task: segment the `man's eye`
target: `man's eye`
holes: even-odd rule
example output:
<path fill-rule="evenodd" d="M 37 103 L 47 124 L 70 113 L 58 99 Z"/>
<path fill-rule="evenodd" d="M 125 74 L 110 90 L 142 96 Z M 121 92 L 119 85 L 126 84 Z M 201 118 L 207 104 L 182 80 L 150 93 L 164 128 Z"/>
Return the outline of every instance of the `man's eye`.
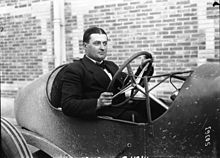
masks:
<path fill-rule="evenodd" d="M 100 41 L 99 41 L 95 42 L 92 44 L 97 46 L 102 44 L 101 43 Z M 102 43 L 104 47 L 105 46 L 107 45 L 107 42 L 104 42 Z"/>
<path fill-rule="evenodd" d="M 97 45 L 101 44 L 99 43 L 101 42 L 95 42 L 92 44 Z"/>

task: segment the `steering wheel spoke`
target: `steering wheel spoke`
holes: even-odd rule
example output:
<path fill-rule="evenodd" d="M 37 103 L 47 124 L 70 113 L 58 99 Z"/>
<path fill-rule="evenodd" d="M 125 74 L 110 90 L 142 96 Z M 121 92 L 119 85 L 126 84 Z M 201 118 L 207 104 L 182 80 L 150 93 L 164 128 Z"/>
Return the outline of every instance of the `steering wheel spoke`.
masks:
<path fill-rule="evenodd" d="M 114 95 L 113 94 L 113 99 L 119 95 L 127 92 L 132 90 L 133 88 L 134 90 L 134 86 L 131 84 L 128 85 L 128 86 L 122 89 L 117 93 Z"/>
<path fill-rule="evenodd" d="M 146 91 L 145 93 L 145 88 L 141 86 L 142 77 L 149 69 L 149 65 L 152 61 L 152 58 L 149 58 L 145 60 L 146 63 L 144 67 L 141 71 L 138 76 L 134 76 L 136 75 L 134 74 L 130 64 L 132 61 L 140 56 L 149 56 L 149 53 L 145 51 L 141 52 L 140 52 L 133 55 L 123 63 L 123 64 L 118 70 L 113 77 L 107 89 L 107 91 L 112 92 L 110 91 L 114 92 L 117 91 L 114 86 L 114 84 L 119 77 L 123 72 L 124 69 L 127 68 L 127 72 L 128 74 L 122 82 L 121 84 L 122 84 L 119 89 L 119 92 L 115 92 L 117 93 L 113 95 L 113 99 L 122 94 L 124 94 L 129 91 L 131 91 L 131 92 L 130 96 L 120 103 L 118 103 L 111 106 L 113 106 L 117 107 L 122 105 L 135 96 L 139 91 L 145 95 L 147 98 L 148 93 Z"/>
<path fill-rule="evenodd" d="M 137 83 L 136 87 L 138 90 L 139 91 L 145 95 L 146 97 L 147 93 L 147 91 L 146 93 L 145 88 L 138 84 Z"/>
<path fill-rule="evenodd" d="M 128 76 L 130 78 L 131 84 L 135 85 L 136 83 L 136 79 L 135 79 L 133 71 L 130 65 L 131 64 L 127 64 L 126 68 L 127 66 Z"/>

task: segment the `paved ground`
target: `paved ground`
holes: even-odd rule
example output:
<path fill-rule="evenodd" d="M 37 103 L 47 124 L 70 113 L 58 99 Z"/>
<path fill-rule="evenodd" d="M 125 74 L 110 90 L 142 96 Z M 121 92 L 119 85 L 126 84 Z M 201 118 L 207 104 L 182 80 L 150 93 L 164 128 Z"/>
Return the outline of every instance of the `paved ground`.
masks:
<path fill-rule="evenodd" d="M 15 119 L 14 110 L 14 99 L 12 98 L 2 98 L 1 96 L 1 117 L 3 117 L 7 119 L 8 121 L 14 125 L 18 124 L 17 123 Z M 33 153 L 38 150 L 38 149 L 32 146 L 28 145 L 29 150 Z"/>
<path fill-rule="evenodd" d="M 4 117 L 10 118 L 14 118 L 14 99 L 12 98 L 2 98 L 1 96 L 1 116 Z"/>

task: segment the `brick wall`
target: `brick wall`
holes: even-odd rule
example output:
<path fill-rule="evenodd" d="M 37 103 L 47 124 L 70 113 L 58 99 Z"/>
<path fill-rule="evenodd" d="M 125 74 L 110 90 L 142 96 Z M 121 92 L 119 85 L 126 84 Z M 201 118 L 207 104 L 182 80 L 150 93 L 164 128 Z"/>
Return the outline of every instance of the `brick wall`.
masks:
<path fill-rule="evenodd" d="M 75 39 L 73 35 L 73 30 L 77 29 L 77 17 L 76 15 L 72 15 L 71 5 L 72 4 L 67 2 L 66 4 L 65 2 L 65 26 L 66 42 L 66 54 L 67 62 L 71 62 L 73 59 L 73 49 L 74 49 L 72 45 L 72 42 L 76 40 Z"/>
<path fill-rule="evenodd" d="M 42 55 L 46 50 L 42 48 L 46 44 L 45 40 L 38 38 L 41 34 L 41 30 L 40 21 L 36 17 L 32 17 L 31 14 L 15 15 L 6 14 L 3 18 L 4 24 L 7 28 L 4 30 L 7 31 L 7 36 L 6 34 L 0 37 L 5 40 L 1 42 L 2 58 L 2 83 L 6 83 L 8 84 L 12 83 L 16 81 L 25 81 L 32 80 L 42 74 Z"/>
<path fill-rule="evenodd" d="M 134 53 L 144 50 L 152 52 L 154 58 L 155 74 L 159 74 L 168 72 L 192 69 L 203 63 L 210 62 L 219 63 L 220 54 L 219 19 L 219 7 L 213 8 L 212 3 L 205 0 L 170 0 L 98 0 L 94 1 L 88 0 L 65 0 L 65 24 L 66 54 L 67 62 L 71 62 L 73 58 L 78 57 L 83 55 L 82 44 L 82 38 L 83 30 L 91 26 L 98 26 L 104 28 L 109 35 L 109 52 L 108 59 L 114 61 L 120 65 L 130 56 Z M 0 24 L 4 27 L 4 31 L 0 33 L 1 43 L 0 41 L 1 57 L 1 85 L 2 89 L 1 94 L 4 97 L 15 97 L 17 90 L 38 77 L 54 68 L 53 31 L 53 5 L 52 0 L 2 0 L 0 3 Z M 167 96 L 171 90 L 165 84 L 157 94 L 160 96 Z M 138 62 L 133 64 L 137 66 Z M 152 82 L 158 82 L 154 79 Z"/>
<path fill-rule="evenodd" d="M 150 1 L 140 2 L 132 1 L 113 5 L 106 6 L 104 5 L 95 7 L 94 10 L 90 10 L 88 15 L 85 18 L 85 25 L 86 27 L 94 25 L 98 25 L 105 28 L 109 34 L 110 41 L 112 41 L 112 47 L 110 47 L 111 52 L 109 59 L 116 60 L 119 64 L 130 55 L 141 50 L 148 50 L 152 52 L 155 59 L 155 67 L 156 73 L 161 73 L 165 71 L 176 70 L 184 70 L 186 67 L 191 68 L 197 66 L 196 60 L 199 49 L 205 49 L 203 47 L 205 39 L 201 41 L 200 37 L 205 35 L 202 33 L 198 33 L 198 24 L 196 14 L 196 4 L 192 4 L 188 1 L 179 2 L 177 1 L 168 6 L 169 1 Z M 191 12 L 187 11 L 191 10 Z"/>
<path fill-rule="evenodd" d="M 14 98 L 18 89 L 37 78 L 43 74 L 49 71 L 54 65 L 53 57 L 52 53 L 52 36 L 51 5 L 51 1 L 32 1 L 32 3 L 26 0 L 20 1 L 14 1 L 0 1 L 0 25 L 5 29 L 0 33 L 1 67 L 1 97 L 10 97 Z"/>
<path fill-rule="evenodd" d="M 211 39 L 214 43 L 214 49 L 215 55 L 214 53 L 214 58 L 208 59 L 208 61 L 220 61 L 220 16 L 218 15 L 220 15 L 219 11 L 220 13 L 220 8 L 217 6 L 213 8 L 212 5 L 213 4 L 209 2 L 208 4 L 207 2 L 207 6 L 208 6 L 206 10 L 207 14 L 207 17 L 206 18 L 211 21 L 214 21 L 214 25 L 213 23 L 214 29 L 214 37 L 211 37 Z"/>
<path fill-rule="evenodd" d="M 124 62 L 123 61 L 133 54 L 142 50 L 146 50 L 152 52 L 154 58 L 155 74 L 162 74 L 168 72 L 189 70 L 207 62 L 214 62 L 219 63 L 219 15 L 218 8 L 213 8 L 212 3 L 204 1 L 183 0 L 174 1 L 172 0 L 149 0 L 145 1 L 131 0 L 125 0 L 120 2 L 105 4 L 101 3 L 87 9 L 83 14 L 83 28 L 81 31 L 91 26 L 98 26 L 104 28 L 109 35 L 109 54 L 108 59 L 114 61 L 120 65 Z M 167 97 L 174 88 L 168 83 L 160 87 L 156 93 L 159 97 Z M 156 83 L 162 79 L 160 79 L 151 81 Z M 77 44 L 83 42 L 79 40 Z M 81 33 L 79 38 L 80 40 L 82 33 Z M 72 54 L 76 54 L 79 52 L 75 52 Z M 138 62 L 134 64 L 137 65 Z"/>

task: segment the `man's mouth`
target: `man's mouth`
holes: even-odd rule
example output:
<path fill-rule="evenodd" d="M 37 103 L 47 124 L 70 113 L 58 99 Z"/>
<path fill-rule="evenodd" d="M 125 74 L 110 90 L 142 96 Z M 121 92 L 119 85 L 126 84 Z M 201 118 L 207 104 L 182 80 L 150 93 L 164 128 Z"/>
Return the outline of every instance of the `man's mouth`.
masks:
<path fill-rule="evenodd" d="M 97 54 L 101 55 L 105 55 L 105 53 L 104 52 L 100 52 Z"/>

